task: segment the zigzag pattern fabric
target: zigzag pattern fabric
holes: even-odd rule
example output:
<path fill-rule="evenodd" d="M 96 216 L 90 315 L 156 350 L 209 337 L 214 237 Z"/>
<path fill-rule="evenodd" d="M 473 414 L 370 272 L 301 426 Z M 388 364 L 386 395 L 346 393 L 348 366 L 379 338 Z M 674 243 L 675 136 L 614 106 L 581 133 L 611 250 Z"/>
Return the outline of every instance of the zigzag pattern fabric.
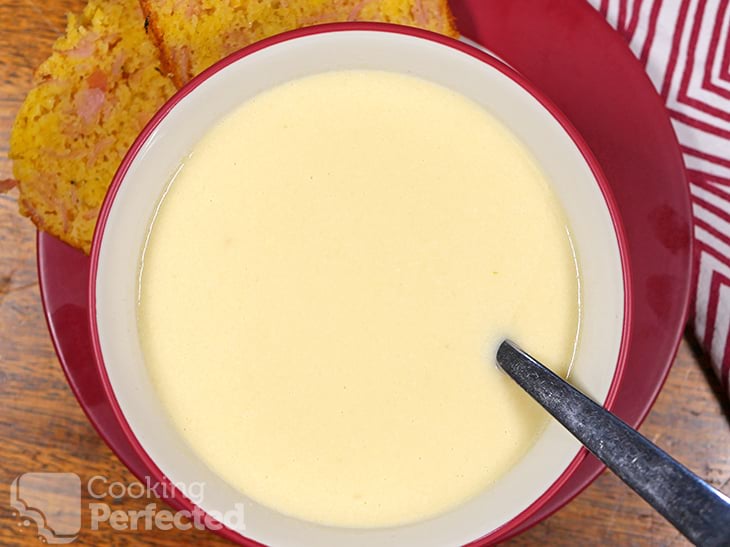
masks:
<path fill-rule="evenodd" d="M 693 320 L 696 336 L 708 353 L 725 390 L 730 394 L 730 81 L 730 0 L 588 0 L 625 39 L 636 56 L 643 65 L 665 103 L 682 150 L 689 181 L 694 223 L 695 295 Z"/>

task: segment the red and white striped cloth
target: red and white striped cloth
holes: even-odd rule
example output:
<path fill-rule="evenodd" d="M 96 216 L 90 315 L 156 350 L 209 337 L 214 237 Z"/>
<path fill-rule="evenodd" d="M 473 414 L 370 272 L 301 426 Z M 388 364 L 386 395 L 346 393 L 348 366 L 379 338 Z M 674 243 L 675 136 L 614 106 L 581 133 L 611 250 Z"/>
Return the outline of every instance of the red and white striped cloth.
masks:
<path fill-rule="evenodd" d="M 588 0 L 625 39 L 646 70 L 665 103 L 681 146 L 689 180 L 694 222 L 696 279 L 694 313 L 694 325 L 696 336 L 706 349 L 725 389 L 730 392 L 730 83 L 730 0 Z"/>

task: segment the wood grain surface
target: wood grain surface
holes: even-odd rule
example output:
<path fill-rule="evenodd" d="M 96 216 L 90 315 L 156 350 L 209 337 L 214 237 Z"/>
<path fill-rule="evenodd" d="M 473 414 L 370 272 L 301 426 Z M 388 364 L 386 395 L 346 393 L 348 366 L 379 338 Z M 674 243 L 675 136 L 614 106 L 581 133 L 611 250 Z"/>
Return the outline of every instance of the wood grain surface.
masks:
<path fill-rule="evenodd" d="M 0 545 L 38 545 L 37 527 L 14 514 L 10 507 L 9 486 L 17 475 L 29 472 L 69 472 L 79 474 L 83 486 L 97 474 L 128 485 L 136 481 L 93 430 L 68 387 L 49 338 L 39 298 L 35 256 L 35 232 L 30 222 L 18 215 L 15 190 L 0 196 Z M 641 431 L 710 482 L 726 491 L 730 490 L 730 410 L 708 365 L 689 338 L 683 342 L 666 385 Z M 545 545 L 685 545 L 680 535 L 607 471 L 575 500 L 546 521 L 508 543 L 517 546 Z M 0 0 L 0 180 L 11 176 L 11 164 L 7 157 L 8 141 L 14 115 L 29 88 L 33 69 L 48 55 L 52 41 L 63 31 L 66 11 L 82 9 L 81 0 Z M 75 545 L 130 545 L 229 544 L 208 532 L 192 530 L 117 531 L 102 523 L 97 530 L 91 530 L 89 510 L 82 512 L 82 530 Z M 152 500 L 124 497 L 103 499 L 115 509 L 141 510 Z M 94 501 L 83 488 L 82 508 Z"/>

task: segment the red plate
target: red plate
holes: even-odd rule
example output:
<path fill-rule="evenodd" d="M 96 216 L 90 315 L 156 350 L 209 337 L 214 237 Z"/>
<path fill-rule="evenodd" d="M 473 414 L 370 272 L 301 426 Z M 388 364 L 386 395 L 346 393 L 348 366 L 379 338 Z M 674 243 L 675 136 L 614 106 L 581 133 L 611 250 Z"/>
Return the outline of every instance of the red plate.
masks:
<path fill-rule="evenodd" d="M 648 412 L 667 375 L 682 334 L 688 310 L 691 281 L 691 218 L 688 189 L 681 154 L 665 110 L 643 69 L 623 41 L 585 1 L 529 0 L 452 0 L 460 32 L 496 53 L 530 80 L 565 113 L 582 134 L 597 157 L 609 181 L 622 216 L 629 243 L 633 297 L 633 334 L 627 362 L 615 403 L 615 412 L 631 425 L 638 426 Z M 129 445 L 105 395 L 92 352 L 88 320 L 88 295 L 89 258 L 43 232 L 38 235 L 38 269 L 43 304 L 54 345 L 72 390 L 97 431 L 133 473 L 143 481 L 149 470 Z M 590 483 L 602 470 L 602 464 L 587 454 L 574 473 L 544 505 L 531 507 L 513 522 L 477 543 L 492 543 L 522 532 L 564 505 Z M 223 529 L 221 534 L 235 540 L 238 536 Z M 175 499 L 167 499 L 171 506 L 177 507 Z"/>

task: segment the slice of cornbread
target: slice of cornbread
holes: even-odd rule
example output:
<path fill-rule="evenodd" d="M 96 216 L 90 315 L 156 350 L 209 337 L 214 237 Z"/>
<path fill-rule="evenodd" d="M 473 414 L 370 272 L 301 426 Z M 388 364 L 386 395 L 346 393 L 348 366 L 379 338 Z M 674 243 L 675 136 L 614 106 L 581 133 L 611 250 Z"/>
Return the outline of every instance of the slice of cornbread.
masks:
<path fill-rule="evenodd" d="M 123 156 L 144 125 L 175 89 L 171 81 L 161 73 L 158 50 L 146 33 L 144 17 L 137 0 L 91 0 L 80 15 L 69 15 L 66 33 L 55 42 L 51 56 L 38 69 L 34 78 L 35 85 L 26 98 L 16 118 L 10 141 L 10 156 L 13 160 L 14 176 L 18 180 L 20 213 L 30 217 L 39 228 L 88 253 L 99 208 L 111 180 Z"/>
<path fill-rule="evenodd" d="M 235 50 L 259 40 L 285 31 L 321 23 L 348 21 L 367 21 L 388 22 L 424 28 L 452 36 L 458 35 L 446 0 L 186 0 L 140 0 L 152 33 L 160 49 L 164 65 L 177 85 L 181 86 L 198 73 Z"/>

